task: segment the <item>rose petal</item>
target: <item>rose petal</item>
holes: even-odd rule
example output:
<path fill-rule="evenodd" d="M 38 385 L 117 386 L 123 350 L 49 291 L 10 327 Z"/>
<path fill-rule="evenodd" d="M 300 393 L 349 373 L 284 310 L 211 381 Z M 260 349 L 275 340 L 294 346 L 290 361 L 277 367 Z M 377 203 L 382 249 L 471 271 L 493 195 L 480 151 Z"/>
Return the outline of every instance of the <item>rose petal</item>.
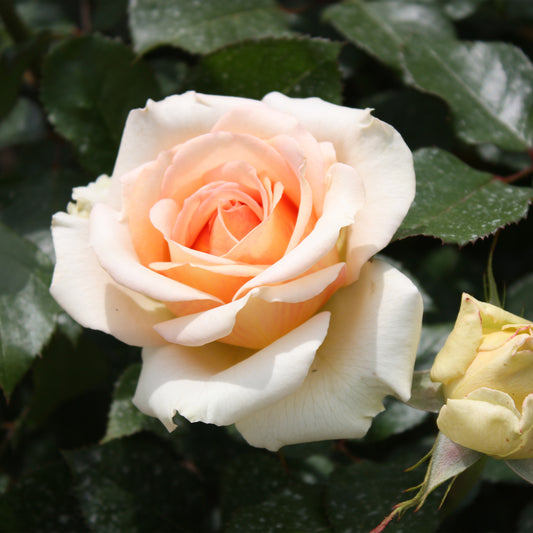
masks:
<path fill-rule="evenodd" d="M 161 348 L 144 350 L 142 371 L 133 401 L 137 407 L 147 414 L 159 418 L 170 431 L 175 428 L 172 417 L 177 412 L 191 421 L 200 421 L 221 425 L 228 425 L 279 400 L 299 387 L 305 378 L 317 350 L 326 335 L 329 322 L 329 313 L 320 313 L 271 345 L 252 355 L 246 350 L 240 350 L 217 343 L 198 348 L 169 345 Z"/>
<path fill-rule="evenodd" d="M 281 283 L 299 276 L 313 267 L 336 246 L 341 228 L 351 225 L 363 199 L 362 194 L 361 183 L 353 169 L 341 164 L 336 164 L 331 167 L 328 177 L 330 183 L 325 198 L 323 215 L 319 219 L 311 232 L 303 241 L 274 264 L 242 287 L 236 297 L 254 287 L 262 285 Z"/>
<path fill-rule="evenodd" d="M 157 325 L 157 330 L 168 342 L 190 346 L 200 346 L 229 336 L 234 330 L 238 314 L 248 304 L 251 299 L 263 300 L 268 303 L 281 302 L 296 304 L 310 300 L 320 295 L 339 278 L 344 268 L 344 264 L 339 264 L 292 281 L 280 286 L 267 286 L 254 289 L 245 296 L 237 300 L 197 314 L 185 316 L 181 316 Z M 257 341 L 257 345 L 264 346 L 263 332 L 271 330 L 269 341 L 279 335 L 274 324 L 265 319 L 264 315 L 253 313 L 252 317 L 256 322 L 263 320 L 263 324 L 259 327 L 257 332 L 247 327 L 248 334 L 247 341 L 251 337 Z M 283 325 L 286 329 L 288 326 L 296 327 L 310 316 L 296 312 L 302 307 L 295 306 L 294 311 L 285 315 L 287 322 Z M 278 315 L 281 309 L 277 309 Z"/>
<path fill-rule="evenodd" d="M 354 167 L 364 183 L 366 202 L 357 214 L 355 223 L 348 239 L 348 251 L 347 262 L 349 270 L 348 281 L 356 279 L 360 268 L 371 256 L 388 244 L 404 217 L 414 197 L 415 189 L 415 178 L 411 152 L 399 134 L 390 126 L 371 116 L 370 110 L 349 109 L 326 102 L 318 98 L 297 99 L 287 97 L 279 93 L 270 93 L 263 98 L 263 102 L 275 109 L 294 115 L 304 127 L 319 141 L 329 141 L 334 145 L 337 155 L 337 160 Z"/>
<path fill-rule="evenodd" d="M 512 408 L 499 402 L 495 402 L 494 395 L 490 398 L 476 400 L 471 398 L 459 399 L 448 399 L 446 404 L 441 408 L 437 421 L 438 428 L 449 438 L 460 445 L 479 451 L 488 455 L 507 459 L 520 445 L 521 437 L 519 413 L 517 413 L 511 398 L 509 398 Z M 506 395 L 498 391 L 492 391 L 501 395 Z"/>
<path fill-rule="evenodd" d="M 275 149 L 255 137 L 227 132 L 214 132 L 197 137 L 190 140 L 180 147 L 166 172 L 162 187 L 162 196 L 176 200 L 180 209 L 181 202 L 205 184 L 204 175 L 230 161 L 244 161 L 254 168 L 261 180 L 265 175 L 273 182 L 280 182 L 288 196 L 295 205 L 299 204 L 300 196 L 298 180 L 289 166 Z"/>
<path fill-rule="evenodd" d="M 383 409 L 381 401 L 385 395 L 394 394 L 406 401 L 409 396 L 415 355 L 421 327 L 422 303 L 418 290 L 403 274 L 382 261 L 375 261 L 363 267 L 359 281 L 340 290 L 332 297 L 325 308 L 332 311 L 332 319 L 327 338 L 318 353 L 306 379 L 300 388 L 280 402 L 237 422 L 237 428 L 252 445 L 275 450 L 286 444 L 326 439 L 362 437 L 368 429 L 373 416 Z"/>
<path fill-rule="evenodd" d="M 150 219 L 150 211 L 152 207 L 160 198 L 160 189 L 164 174 L 172 157 L 172 151 L 161 153 L 156 160 L 148 163 L 126 175 L 121 179 L 125 212 L 129 226 L 132 243 L 141 263 L 146 266 L 155 261 L 164 261 L 169 259 L 168 245 L 158 229 L 154 227 Z"/>
<path fill-rule="evenodd" d="M 199 135 L 207 133 L 221 116 L 236 106 L 247 105 L 252 101 L 243 98 L 227 97 L 200 94 L 190 91 L 183 94 L 170 96 L 159 102 L 148 100 L 145 108 L 130 111 L 126 123 L 113 173 L 113 178 L 119 177 L 139 166 L 150 161 L 155 160 L 160 153 Z"/>
<path fill-rule="evenodd" d="M 289 113 L 276 112 L 261 106 L 248 106 L 235 109 L 226 114 L 217 122 L 212 131 L 229 131 L 251 135 L 267 140 L 290 162 L 297 174 L 305 168 L 305 177 L 311 188 L 315 211 L 317 216 L 321 216 L 325 190 L 324 176 L 327 169 L 324 163 L 321 150 L 316 140 L 306 129 L 301 126 L 296 118 Z M 295 146 L 289 148 L 286 143 L 280 142 L 283 140 L 291 139 Z"/>
<path fill-rule="evenodd" d="M 482 325 L 480 312 L 477 300 L 463 292 L 461 305 L 454 328 L 448 337 L 442 349 L 437 355 L 431 371 L 431 380 L 445 384 L 463 375 L 476 356 L 482 337 Z"/>
<path fill-rule="evenodd" d="M 158 274 L 140 264 L 132 245 L 127 223 L 119 221 L 119 214 L 113 209 L 103 204 L 97 204 L 93 209 L 89 220 L 90 230 L 90 242 L 101 265 L 118 284 L 160 301 L 171 301 L 211 300 L 221 304 L 219 300 L 208 294 Z"/>
<path fill-rule="evenodd" d="M 71 317 L 83 326 L 100 330 L 113 335 L 122 341 L 132 345 L 151 346 L 162 344 L 164 340 L 152 329 L 156 323 L 168 320 L 172 315 L 162 304 L 119 285 L 103 270 L 89 244 L 89 219 L 60 213 L 53 216 L 52 231 L 56 256 L 56 264 L 50 290 L 57 302 L 68 312 Z"/>

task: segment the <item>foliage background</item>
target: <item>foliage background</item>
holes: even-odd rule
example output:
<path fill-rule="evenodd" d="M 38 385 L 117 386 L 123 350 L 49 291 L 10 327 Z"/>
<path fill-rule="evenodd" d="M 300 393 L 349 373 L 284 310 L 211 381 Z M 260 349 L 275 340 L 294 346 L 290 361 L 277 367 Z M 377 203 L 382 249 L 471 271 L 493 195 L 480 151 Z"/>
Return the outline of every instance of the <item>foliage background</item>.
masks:
<path fill-rule="evenodd" d="M 396 502 L 406 498 L 401 491 L 422 481 L 423 469 L 403 473 L 429 450 L 435 436 L 434 416 L 390 400 L 364 439 L 289 446 L 274 454 L 249 447 L 233 429 L 183 422 L 171 436 L 157 422 L 142 415 L 130 403 L 139 370 L 140 352 L 96 331 L 84 331 L 59 309 L 47 292 L 54 260 L 48 223 L 54 211 L 64 210 L 73 188 L 111 172 L 128 109 L 186 90 L 260 98 L 272 89 L 300 97 L 315 96 L 354 107 L 375 107 L 375 115 L 395 125 L 415 153 L 418 195 L 410 212 L 385 254 L 416 280 L 425 294 L 425 318 L 417 368 L 428 368 L 454 322 L 462 290 L 484 299 L 483 278 L 493 234 L 500 232 L 493 260 L 494 273 L 509 310 L 533 319 L 532 218 L 527 218 L 533 170 L 533 3 L 529 0 L 379 0 L 375 1 L 241 0 L 1 0 L 0 36 L 0 383 L 4 393 L 0 401 L 0 532 L 366 532 L 376 526 Z M 460 478 L 443 508 L 437 511 L 442 492 L 431 497 L 422 510 L 390 525 L 387 532 L 527 532 L 533 530 L 533 488 L 491 459 L 477 481 Z"/>

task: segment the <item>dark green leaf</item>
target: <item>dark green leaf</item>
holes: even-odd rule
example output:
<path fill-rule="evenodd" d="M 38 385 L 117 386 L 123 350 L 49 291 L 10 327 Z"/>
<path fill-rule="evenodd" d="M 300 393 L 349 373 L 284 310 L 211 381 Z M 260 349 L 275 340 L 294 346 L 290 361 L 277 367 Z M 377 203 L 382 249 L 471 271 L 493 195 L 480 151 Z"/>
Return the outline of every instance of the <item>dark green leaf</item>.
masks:
<path fill-rule="evenodd" d="M 13 157 L 12 164 L 5 165 L 0 188 L 0 220 L 36 245 L 49 256 L 53 256 L 50 228 L 51 217 L 54 212 L 65 209 L 71 195 L 72 187 L 78 185 L 85 179 L 68 148 L 64 145 L 59 147 L 50 138 L 38 142 L 26 143 L 9 149 Z"/>
<path fill-rule="evenodd" d="M 76 501 L 71 491 L 71 480 L 67 466 L 62 462 L 58 462 L 49 465 L 31 473 L 22 479 L 0 497 L 0 531 L 7 533 L 31 532 L 36 533 L 70 533 L 74 532 L 81 533 L 88 531 L 85 525 Z"/>
<path fill-rule="evenodd" d="M 6 115 L 14 106 L 18 98 L 19 88 L 22 83 L 24 74 L 30 67 L 34 66 L 39 56 L 45 52 L 49 42 L 49 36 L 43 33 L 35 36 L 23 43 L 18 45 L 5 48 L 0 51 L 0 93 L 0 118 Z M 32 79 L 34 74 L 29 77 Z"/>
<path fill-rule="evenodd" d="M 205 511 L 206 504 L 203 487 L 199 477 L 184 465 L 167 444 L 147 434 L 112 441 L 104 445 L 65 453 L 66 458 L 73 472 L 78 499 L 83 513 L 91 530 L 101 533 L 184 531 L 201 531 L 208 516 Z"/>
<path fill-rule="evenodd" d="M 386 410 L 378 414 L 374 419 L 371 427 L 365 438 L 368 441 L 376 441 L 383 440 L 391 436 L 399 434 L 415 427 L 420 424 L 425 420 L 427 413 L 409 406 L 393 398 L 386 398 L 384 403 Z"/>
<path fill-rule="evenodd" d="M 260 99 L 268 92 L 276 90 L 293 97 L 317 96 L 335 103 L 340 103 L 342 90 L 339 71 L 336 61 L 341 45 L 323 40 L 299 38 L 297 39 L 267 39 L 256 42 L 250 42 L 234 45 L 204 57 L 193 77 L 191 85 L 197 90 L 209 93 L 231 95 Z"/>
<path fill-rule="evenodd" d="M 441 97 L 449 104 L 454 114 L 456 131 L 468 143 L 492 143 L 509 150 L 524 150 L 533 145 L 533 67 L 528 59 L 518 48 L 506 43 L 486 43 L 482 42 L 464 43 L 457 41 L 413 37 L 404 49 L 405 67 L 418 87 Z"/>
<path fill-rule="evenodd" d="M 533 529 L 533 503 L 529 503 L 531 504 L 527 505 L 521 514 L 519 524 L 519 528 L 517 533 L 530 533 Z"/>
<path fill-rule="evenodd" d="M 16 2 L 17 11 L 28 27 L 40 30 L 48 30 L 57 36 L 58 34 L 66 36 L 73 33 L 76 29 L 73 17 L 77 17 L 80 13 L 76 8 L 69 10 L 64 10 L 67 5 L 64 1 L 52 0 L 26 0 Z"/>
<path fill-rule="evenodd" d="M 43 138 L 45 131 L 45 123 L 44 116 L 39 106 L 29 99 L 21 97 L 6 117 L 0 123 L 0 148 L 7 146 L 34 141 Z"/>
<path fill-rule="evenodd" d="M 376 109 L 373 113 L 376 117 L 392 125 L 399 131 L 411 150 L 429 146 L 437 146 L 447 149 L 451 148 L 455 141 L 454 133 L 449 120 L 449 111 L 445 103 L 439 98 L 410 89 L 404 89 L 377 93 L 359 102 L 358 107 L 368 107 Z M 440 127 L 435 127 L 436 123 Z"/>
<path fill-rule="evenodd" d="M 141 363 L 131 365 L 127 368 L 116 383 L 109 415 L 106 434 L 102 442 L 104 443 L 111 440 L 136 433 L 143 430 L 148 430 L 166 432 L 162 424 L 156 419 L 145 415 L 136 408 L 131 401 L 136 388 L 141 368 Z"/>
<path fill-rule="evenodd" d="M 225 533 L 253 533 L 278 532 L 283 533 L 294 532 L 317 533 L 330 531 L 323 509 L 320 487 L 308 485 L 301 483 L 293 483 L 270 499 L 260 504 L 244 507 L 234 513 L 230 522 L 225 529 Z"/>
<path fill-rule="evenodd" d="M 325 12 L 325 19 L 330 22 L 345 36 L 356 45 L 362 48 L 382 62 L 397 69 L 401 68 L 402 49 L 407 38 L 414 33 L 426 35 L 438 39 L 454 37 L 454 28 L 437 6 L 415 1 L 395 0 L 368 2 L 361 0 L 348 0 L 328 8 Z"/>
<path fill-rule="evenodd" d="M 453 328 L 453 323 L 445 323 L 441 324 L 424 324 L 422 328 L 420 339 L 417 352 L 417 357 L 416 366 L 417 370 L 425 370 L 431 368 L 435 356 L 442 347 Z M 443 259 L 442 254 L 440 254 L 440 259 Z"/>
<path fill-rule="evenodd" d="M 445 399 L 442 390 L 442 384 L 433 382 L 430 376 L 430 370 L 423 371 L 418 371 L 414 372 L 412 386 L 411 396 L 408 402 L 409 405 L 425 411 L 438 412 L 445 402 Z"/>
<path fill-rule="evenodd" d="M 438 3 L 442 5 L 443 10 L 450 18 L 455 19 L 462 19 L 470 16 L 487 0 L 438 0 Z"/>
<path fill-rule="evenodd" d="M 96 35 L 89 35 L 83 37 L 67 39 L 52 50 L 45 61 L 42 89 L 42 97 L 50 120 L 61 135 L 73 142 L 85 167 L 94 174 L 111 171 L 116 155 L 126 117 L 130 109 L 144 106 L 148 98 L 159 98 L 159 89 L 153 73 L 149 66 L 135 56 L 130 49 L 118 42 Z"/>
<path fill-rule="evenodd" d="M 35 385 L 34 393 L 30 403 L 26 421 L 31 424 L 42 424 L 55 409 L 66 402 L 89 391 L 104 387 L 109 374 L 107 359 L 102 352 L 94 349 L 94 345 L 86 343 L 76 348 L 67 340 L 54 338 L 44 357 L 35 364 L 33 373 Z"/>
<path fill-rule="evenodd" d="M 238 456 L 225 466 L 222 476 L 221 488 L 222 492 L 222 503 L 224 516 L 228 517 L 233 511 L 241 507 L 259 504 L 281 492 L 288 484 L 289 478 L 279 459 L 273 455 L 257 451 Z"/>
<path fill-rule="evenodd" d="M 128 0 L 91 0 L 91 11 L 92 27 L 100 31 L 108 30 L 121 21 L 121 19 L 126 20 Z"/>
<path fill-rule="evenodd" d="M 447 152 L 436 149 L 421 149 L 415 153 L 415 167 L 417 178 L 417 190 L 415 200 L 396 237 L 401 238 L 413 235 L 423 235 L 434 236 L 450 243 L 465 244 L 489 235 L 505 225 L 518 221 L 526 215 L 533 193 L 532 189 L 507 185 L 490 174 L 474 170 Z"/>
<path fill-rule="evenodd" d="M 403 491 L 420 483 L 424 475 L 424 466 L 410 472 L 403 471 L 412 465 L 414 460 L 403 460 L 389 461 L 380 464 L 364 461 L 336 470 L 330 477 L 326 504 L 329 518 L 336 533 L 366 533 L 379 525 L 384 518 L 391 512 L 394 505 L 408 498 Z M 436 502 L 432 499 L 415 514 L 409 511 L 398 521 L 394 520 L 387 527 L 386 533 L 434 533 L 440 520 L 434 506 Z"/>
<path fill-rule="evenodd" d="M 186 0 L 130 0 L 130 27 L 136 51 L 143 53 L 160 45 L 173 45 L 194 53 L 207 53 L 228 44 L 250 39 L 272 36 L 289 35 L 287 19 L 273 0 L 203 0 L 202 2 Z"/>
<path fill-rule="evenodd" d="M 513 471 L 504 460 L 500 460 L 488 457 L 482 473 L 482 479 L 494 483 L 507 483 L 517 485 L 527 485 L 527 482 Z"/>
<path fill-rule="evenodd" d="M 17 383 L 21 379 L 52 334 L 55 324 L 55 317 L 59 310 L 49 293 L 49 286 L 51 278 L 52 266 L 48 258 L 32 244 L 21 238 L 4 226 L 0 224 L 0 379 L 0 383 L 6 396 L 10 395 Z"/>
<path fill-rule="evenodd" d="M 533 321 L 533 273 L 531 273 L 518 280 L 509 287 L 505 294 L 505 308 L 511 312 L 527 319 Z"/>

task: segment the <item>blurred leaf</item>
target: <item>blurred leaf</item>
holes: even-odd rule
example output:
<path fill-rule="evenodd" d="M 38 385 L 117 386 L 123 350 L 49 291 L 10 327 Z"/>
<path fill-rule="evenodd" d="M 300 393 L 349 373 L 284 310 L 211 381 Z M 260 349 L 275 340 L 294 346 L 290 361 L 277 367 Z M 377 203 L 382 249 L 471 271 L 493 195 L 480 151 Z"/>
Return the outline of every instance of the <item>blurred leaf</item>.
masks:
<path fill-rule="evenodd" d="M 443 10 L 450 18 L 459 20 L 470 16 L 487 0 L 438 0 L 438 3 L 441 5 Z"/>
<path fill-rule="evenodd" d="M 8 398 L 18 382 L 26 372 L 51 335 L 55 326 L 55 316 L 59 312 L 59 308 L 50 295 L 48 289 L 51 278 L 52 266 L 48 258 L 32 244 L 18 236 L 0 223 L 0 384 Z"/>
<path fill-rule="evenodd" d="M 413 379 L 411 396 L 407 403 L 414 408 L 434 412 L 438 412 L 445 402 L 445 400 L 442 389 L 442 384 L 433 382 L 431 379 L 429 370 L 419 371 L 414 372 Z"/>
<path fill-rule="evenodd" d="M 519 171 L 529 167 L 531 164 L 531 158 L 528 152 L 521 152 L 505 151 L 501 149 L 493 144 L 481 144 L 474 147 L 481 158 L 488 163 L 498 166 L 503 166 L 512 170 Z"/>
<path fill-rule="evenodd" d="M 279 91 L 293 97 L 317 96 L 335 103 L 340 103 L 342 89 L 339 71 L 336 60 L 342 44 L 316 39 L 296 38 L 298 39 L 270 39 L 233 45 L 204 57 L 192 77 L 191 85 L 198 91 L 216 94 L 240 96 L 259 99 L 271 91 Z"/>
<path fill-rule="evenodd" d="M 147 434 L 112 441 L 104 445 L 76 451 L 69 451 L 64 453 L 74 475 L 76 492 L 82 511 L 91 530 L 101 533 L 184 531 L 201 531 L 207 518 L 204 489 L 200 480 L 187 466 L 180 463 L 179 459 L 164 442 Z"/>
<path fill-rule="evenodd" d="M 91 6 L 91 20 L 93 28 L 100 31 L 112 29 L 111 28 L 120 22 L 122 18 L 126 19 L 128 0 L 92 0 L 90 4 Z"/>
<path fill-rule="evenodd" d="M 17 11 L 29 28 L 40 30 L 48 30 L 56 35 L 66 35 L 74 33 L 76 29 L 73 19 L 68 16 L 64 9 L 65 3 L 57 0 L 17 0 L 16 5 Z M 77 9 L 74 13 L 77 14 Z"/>
<path fill-rule="evenodd" d="M 329 517 L 335 533 L 366 533 L 379 525 L 385 516 L 390 513 L 394 505 L 405 499 L 404 491 L 420 483 L 424 475 L 424 467 L 408 472 L 404 470 L 413 465 L 413 459 L 400 458 L 382 463 L 374 463 L 367 461 L 362 461 L 346 467 L 340 467 L 330 477 L 326 504 Z M 386 529 L 386 533 L 435 533 L 440 518 L 435 511 L 435 502 L 433 496 L 431 501 L 415 513 L 408 512 L 398 521 L 391 522 Z"/>
<path fill-rule="evenodd" d="M 289 478 L 279 459 L 274 455 L 258 451 L 252 451 L 236 457 L 226 464 L 222 473 L 221 490 L 222 504 L 224 516 L 227 517 L 238 508 L 258 504 L 281 492 L 288 484 Z"/>
<path fill-rule="evenodd" d="M 45 61 L 43 72 L 42 97 L 49 119 L 59 132 L 76 146 L 82 163 L 92 174 L 111 173 L 126 117 L 130 109 L 144 106 L 148 98 L 159 98 L 159 89 L 153 73 L 149 66 L 139 59 L 124 45 L 97 35 L 89 35 L 81 37 L 67 39 L 52 49 Z"/>
<path fill-rule="evenodd" d="M 67 466 L 62 462 L 56 462 L 39 469 L 24 477 L 0 497 L 0 531 L 7 533 L 20 533 L 24 532 L 41 533 L 55 532 L 60 533 L 83 533 L 88 531 L 85 525 L 79 508 L 71 490 L 71 480 Z"/>
<path fill-rule="evenodd" d="M 189 68 L 187 64 L 183 61 L 180 61 L 173 57 L 150 57 L 148 60 L 154 71 L 157 80 L 161 89 L 162 96 L 166 96 L 174 94 L 179 94 L 185 91 L 182 88 L 187 76 Z"/>
<path fill-rule="evenodd" d="M 508 467 L 519 476 L 528 482 L 528 483 L 533 484 L 533 458 L 510 460 L 505 461 Z"/>
<path fill-rule="evenodd" d="M 497 229 L 526 217 L 529 203 L 533 195 L 532 189 L 508 185 L 489 174 L 472 169 L 447 152 L 437 149 L 420 149 L 415 154 L 415 167 L 417 179 L 417 190 L 415 200 L 396 235 L 397 239 L 413 235 L 423 235 L 434 236 L 450 243 L 465 244 L 494 233 Z"/>
<path fill-rule="evenodd" d="M 325 19 L 333 24 L 337 30 L 358 46 L 362 48 L 382 62 L 399 70 L 401 66 L 402 52 L 406 39 L 414 33 L 426 35 L 434 39 L 450 38 L 454 36 L 454 27 L 437 6 L 419 1 L 391 0 L 372 2 L 366 2 L 362 0 L 348 0 L 329 7 L 324 14 Z"/>
<path fill-rule="evenodd" d="M 531 321 L 533 321 L 533 273 L 530 273 L 509 286 L 509 287 L 505 294 L 505 308 L 509 311 L 520 316 L 522 316 Z"/>
<path fill-rule="evenodd" d="M 35 244 L 46 254 L 53 258 L 52 242 L 50 230 L 51 217 L 54 212 L 65 209 L 71 195 L 72 187 L 87 179 L 82 174 L 79 167 L 73 160 L 69 147 L 49 139 L 32 143 L 26 143 L 10 149 L 10 153 L 13 157 L 12 164 L 6 164 L 0 182 L 0 203 L 3 207 L 0 211 L 0 220 Z"/>
<path fill-rule="evenodd" d="M 373 115 L 392 125 L 399 131 L 411 150 L 429 146 L 437 146 L 448 149 L 452 147 L 455 139 L 449 118 L 449 110 L 443 101 L 433 96 L 410 89 L 402 89 L 374 94 L 358 103 L 358 107 L 368 107 L 375 108 Z M 435 127 L 436 123 L 440 127 Z"/>
<path fill-rule="evenodd" d="M 405 66 L 417 86 L 444 99 L 450 106 L 454 115 L 457 134 L 468 143 L 492 143 L 509 150 L 524 150 L 533 145 L 533 67 L 528 58 L 517 48 L 507 43 L 486 43 L 482 42 L 466 43 L 449 40 L 438 40 L 413 36 L 404 48 Z"/>
<path fill-rule="evenodd" d="M 228 44 L 251 39 L 289 35 L 288 21 L 277 5 L 273 0 L 212 0 L 193 1 L 187 0 L 175 0 L 171 2 L 164 0 L 130 0 L 129 12 L 130 16 L 130 27 L 135 50 L 142 53 L 161 45 L 173 45 L 194 53 L 207 53 Z"/>
<path fill-rule="evenodd" d="M 228 525 L 224 530 L 225 533 L 253 533 L 278 532 L 282 533 L 295 532 L 315 533 L 331 531 L 323 509 L 320 487 L 298 483 L 292 483 L 270 499 L 260 504 L 242 507 L 234 513 Z"/>
<path fill-rule="evenodd" d="M 24 43 L 5 48 L 0 51 L 0 86 L 0 118 L 6 115 L 14 106 L 18 98 L 19 89 L 26 71 L 33 66 L 37 59 L 45 52 L 49 42 L 49 34 L 41 33 L 34 36 Z M 29 74 L 29 79 L 35 82 L 32 74 Z"/>
<path fill-rule="evenodd" d="M 506 483 L 518 485 L 527 485 L 527 482 L 513 471 L 506 463 L 506 461 L 497 459 L 488 456 L 486 463 L 482 473 L 482 479 L 494 483 Z"/>
<path fill-rule="evenodd" d="M 522 513 L 520 517 L 519 526 L 517 533 L 530 533 L 533 529 L 533 503 L 526 506 Z"/>
<path fill-rule="evenodd" d="M 432 366 L 435 355 L 439 352 L 453 328 L 453 323 L 445 323 L 441 324 L 423 324 L 418 347 L 416 365 L 417 370 L 424 370 L 428 369 Z M 442 259 L 442 254 L 440 254 L 440 258 Z"/>
<path fill-rule="evenodd" d="M 422 423 L 427 418 L 427 413 L 421 410 L 416 409 L 406 404 L 391 397 L 387 397 L 384 402 L 386 409 L 375 417 L 372 422 L 371 428 L 364 439 L 371 442 L 382 440 L 392 436 L 397 435 L 415 427 Z"/>
<path fill-rule="evenodd" d="M 46 131 L 44 116 L 39 106 L 35 103 L 27 98 L 22 97 L 17 100 L 15 105 L 8 114 L 0 123 L 0 148 L 12 145 L 29 142 L 42 139 Z"/>
<path fill-rule="evenodd" d="M 33 374 L 35 387 L 29 407 L 27 418 L 28 423 L 38 425 L 44 423 L 49 415 L 60 405 L 88 391 L 105 386 L 109 373 L 107 359 L 102 352 L 95 350 L 93 345 L 84 344 L 78 347 L 73 346 L 68 340 L 60 338 L 54 338 L 44 357 L 35 363 Z"/>
<path fill-rule="evenodd" d="M 161 422 L 153 417 L 149 417 L 141 412 L 138 408 L 134 406 L 131 400 L 135 392 L 141 368 L 141 363 L 136 363 L 128 367 L 120 377 L 116 383 L 109 414 L 106 434 L 103 439 L 102 443 L 118 438 L 131 435 L 143 430 L 151 430 L 157 432 L 167 432 Z"/>

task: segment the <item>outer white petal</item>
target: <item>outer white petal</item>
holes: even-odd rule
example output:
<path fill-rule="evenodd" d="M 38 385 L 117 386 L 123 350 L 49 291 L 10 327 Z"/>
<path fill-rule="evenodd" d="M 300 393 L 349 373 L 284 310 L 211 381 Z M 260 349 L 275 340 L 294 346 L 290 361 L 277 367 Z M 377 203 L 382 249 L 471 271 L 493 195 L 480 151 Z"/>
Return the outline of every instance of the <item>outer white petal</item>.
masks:
<path fill-rule="evenodd" d="M 372 417 L 383 409 L 381 401 L 384 396 L 392 394 L 406 401 L 409 397 L 415 356 L 421 328 L 422 310 L 421 296 L 413 283 L 397 270 L 380 260 L 365 265 L 357 282 L 338 291 L 326 305 L 332 316 L 329 333 L 317 355 L 304 384 L 292 394 L 275 404 L 238 421 L 237 428 L 251 445 L 275 450 L 286 444 L 326 439 L 362 437 L 369 428 Z"/>
<path fill-rule="evenodd" d="M 153 328 L 156 323 L 167 320 L 172 316 L 165 306 L 140 294 L 120 286 L 103 270 L 89 244 L 88 219 L 60 212 L 53 217 L 52 230 L 56 255 L 56 264 L 50 290 L 52 295 L 65 310 L 81 325 L 106 332 L 129 344 L 143 346 L 163 345 L 164 341 Z"/>
<path fill-rule="evenodd" d="M 389 125 L 371 116 L 370 110 L 351 109 L 326 102 L 318 98 L 297 99 L 289 98 L 279 93 L 270 93 L 262 100 L 275 109 L 292 114 L 320 141 L 329 141 L 334 145 L 338 160 L 355 168 L 364 183 L 365 193 L 365 205 L 358 212 L 348 240 L 349 250 L 347 261 L 349 272 L 349 281 L 356 279 L 361 266 L 373 255 L 388 243 L 406 214 L 415 194 L 415 177 L 411 152 L 397 131 Z"/>
<path fill-rule="evenodd" d="M 167 150 L 192 138 L 208 132 L 222 115 L 234 107 L 245 104 L 249 105 L 256 101 L 242 98 L 205 95 L 190 91 L 183 94 L 170 96 L 159 102 L 148 100 L 144 109 L 135 109 L 130 112 L 127 119 L 112 177 L 119 177 L 140 165 L 155 159 L 160 152 Z"/>
<path fill-rule="evenodd" d="M 159 418 L 170 431 L 176 426 L 171 419 L 177 411 L 192 422 L 199 421 L 221 425 L 228 425 L 279 400 L 299 387 L 305 378 L 317 350 L 325 338 L 329 322 L 329 313 L 320 313 L 267 347 L 251 355 L 250 351 L 216 343 L 198 348 L 170 345 L 159 348 L 143 350 L 143 366 L 133 402 L 142 411 L 149 415 Z"/>

